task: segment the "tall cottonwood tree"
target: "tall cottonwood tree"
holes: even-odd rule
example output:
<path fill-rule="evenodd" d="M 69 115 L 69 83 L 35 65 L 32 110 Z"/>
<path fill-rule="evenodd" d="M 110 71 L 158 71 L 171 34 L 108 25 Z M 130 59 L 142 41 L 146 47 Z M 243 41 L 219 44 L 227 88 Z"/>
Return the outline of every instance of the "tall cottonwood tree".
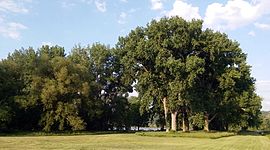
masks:
<path fill-rule="evenodd" d="M 176 120 L 178 111 L 180 111 L 180 106 L 182 106 L 183 113 L 186 113 L 188 103 L 183 102 L 188 98 L 182 93 L 187 93 L 188 87 L 192 86 L 193 79 L 196 78 L 197 74 L 201 73 L 204 69 L 200 67 L 204 63 L 202 59 L 194 55 L 196 50 L 196 40 L 201 32 L 202 22 L 195 20 L 188 22 L 180 18 L 177 17 L 173 18 L 163 18 L 159 21 L 152 20 L 145 28 L 139 27 L 132 31 L 128 36 L 120 38 L 119 42 L 117 46 L 120 52 L 119 53 L 126 70 L 128 74 L 132 74 L 131 76 L 133 80 L 138 82 L 136 88 L 141 98 L 145 103 L 145 108 L 148 109 L 152 105 L 160 105 L 163 103 L 165 119 L 168 122 L 167 114 L 170 110 L 172 117 L 172 130 L 176 130 Z M 154 104 L 154 99 L 159 99 L 161 103 Z M 168 123 L 166 123 L 166 128 L 169 128 Z"/>
<path fill-rule="evenodd" d="M 219 120 L 218 117 L 221 117 L 222 126 L 227 126 L 231 123 L 235 123 L 242 120 L 239 116 L 244 113 L 241 109 L 244 99 L 245 104 L 249 104 L 253 101 L 258 101 L 254 105 L 255 116 L 259 116 L 257 112 L 260 108 L 260 100 L 254 97 L 253 98 L 247 97 L 243 98 L 243 94 L 247 92 L 251 94 L 255 93 L 254 86 L 254 80 L 250 74 L 250 66 L 247 65 L 246 60 L 246 54 L 244 54 L 240 48 L 238 43 L 229 39 L 227 35 L 217 32 L 213 32 L 212 30 L 206 29 L 201 35 L 198 42 L 198 46 L 200 50 L 199 56 L 205 60 L 204 73 L 200 75 L 197 79 L 196 85 L 193 92 L 195 96 L 193 99 L 193 109 L 196 113 L 196 109 L 197 110 L 204 113 L 204 122 L 205 120 L 204 130 L 209 131 L 209 125 L 214 119 Z M 236 117 L 234 121 L 231 120 Z M 229 115 L 226 117 L 224 116 Z"/>
<path fill-rule="evenodd" d="M 156 103 L 155 99 L 160 99 L 163 104 L 165 115 L 165 120 L 167 120 L 168 109 L 171 113 L 172 118 L 171 129 L 176 131 L 176 120 L 178 112 L 182 112 L 183 131 L 188 130 L 188 113 L 192 111 L 200 113 L 204 113 L 205 123 L 205 130 L 209 131 L 209 123 L 218 116 L 222 116 L 221 112 L 227 107 L 231 108 L 228 113 L 233 113 L 234 108 L 241 109 L 241 104 L 244 99 L 248 103 L 255 103 L 253 108 L 254 116 L 258 116 L 258 111 L 260 107 L 260 100 L 254 96 L 254 88 L 252 88 L 254 81 L 249 72 L 249 68 L 246 62 L 246 56 L 239 47 L 238 43 L 231 40 L 224 34 L 207 29 L 202 31 L 202 21 L 198 20 L 193 20 L 189 22 L 177 17 L 163 18 L 158 21 L 153 20 L 145 27 L 138 27 L 125 37 L 121 37 L 117 46 L 123 65 L 125 65 L 126 72 L 136 84 L 136 88 L 142 101 L 145 103 L 145 109 L 148 109 L 154 105 L 161 105 L 161 103 Z M 242 98 L 245 91 L 250 91 L 246 98 Z M 245 112 L 236 111 L 239 116 Z M 238 121 L 235 120 L 229 123 L 235 123 Z M 229 117 L 224 120 L 228 121 Z"/>

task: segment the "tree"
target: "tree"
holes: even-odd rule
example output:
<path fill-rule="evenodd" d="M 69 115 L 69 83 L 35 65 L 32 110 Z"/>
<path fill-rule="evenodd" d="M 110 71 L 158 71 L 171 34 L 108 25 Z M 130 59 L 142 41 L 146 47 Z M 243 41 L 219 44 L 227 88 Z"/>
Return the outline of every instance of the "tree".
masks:
<path fill-rule="evenodd" d="M 171 129 L 176 131 L 176 121 L 178 113 L 181 112 L 182 116 L 183 131 L 188 130 L 188 117 L 192 110 L 195 114 L 203 112 L 205 122 L 204 129 L 209 132 L 209 123 L 218 117 L 222 118 L 223 125 L 237 123 L 237 120 L 233 120 L 226 116 L 228 114 L 232 114 L 243 117 L 248 114 L 245 120 L 249 118 L 258 118 L 260 104 L 260 100 L 254 94 L 254 80 L 250 75 L 249 67 L 246 63 L 246 56 L 239 47 L 238 43 L 231 40 L 224 34 L 218 32 L 214 32 L 210 29 L 202 30 L 202 21 L 198 20 L 193 20 L 189 22 L 177 17 L 171 18 L 162 18 L 158 21 L 152 20 L 145 28 L 138 27 L 125 37 L 120 37 L 117 47 L 119 56 L 123 65 L 125 66 L 125 72 L 132 82 L 136 83 L 136 89 L 139 93 L 139 96 L 142 100 L 144 109 L 147 110 L 152 107 L 158 105 L 163 105 L 166 123 L 168 119 L 167 116 L 169 110 L 172 118 Z M 243 111 L 244 105 L 254 103 L 254 107 L 247 112 Z M 221 112 L 227 111 L 225 116 Z M 160 99 L 157 103 L 156 99 Z"/>
<path fill-rule="evenodd" d="M 91 63 L 90 48 L 92 47 L 82 47 L 79 45 L 73 48 L 68 58 L 73 64 L 80 68 L 84 70 L 84 71 L 80 73 L 81 79 L 82 80 L 83 79 L 88 85 L 87 89 L 84 89 L 88 92 L 86 96 L 82 97 L 81 98 L 81 105 L 79 111 L 79 116 L 83 119 L 86 124 L 86 129 L 89 130 L 98 129 L 99 124 L 98 123 L 98 118 L 100 118 L 102 111 L 103 113 L 101 101 L 97 99 L 98 95 L 98 84 L 96 83 L 96 79 L 93 70 L 93 66 Z"/>
<path fill-rule="evenodd" d="M 270 129 L 270 115 L 269 111 L 262 111 L 262 113 L 260 117 L 262 121 L 262 124 L 260 125 L 260 129 L 263 130 L 269 131 Z"/>
<path fill-rule="evenodd" d="M 189 22 L 177 17 L 170 18 L 163 18 L 159 21 L 154 20 L 148 24 L 146 28 L 139 27 L 132 31 L 127 37 L 119 39 L 118 47 L 120 56 L 122 58 L 122 62 L 125 66 L 126 72 L 133 81 L 137 81 L 136 89 L 139 93 L 139 97 L 143 100 L 146 111 L 151 105 L 163 105 L 166 125 L 167 130 L 169 127 L 167 115 L 170 109 L 172 116 L 172 130 L 176 130 L 176 120 L 180 105 L 183 105 L 182 110 L 186 110 L 188 103 L 183 102 L 188 98 L 182 94 L 187 92 L 189 86 L 192 86 L 193 78 L 204 69 L 199 67 L 203 65 L 203 60 L 195 55 L 189 56 L 191 54 L 195 54 L 196 48 L 196 40 L 201 31 L 202 23 L 201 21 L 194 20 Z M 154 104 L 154 99 L 160 99 L 158 103 Z"/>
<path fill-rule="evenodd" d="M 127 118 L 127 114 L 123 112 L 128 111 L 129 105 L 128 107 L 127 92 L 132 90 L 131 84 L 126 83 L 123 77 L 123 67 L 119 62 L 119 58 L 115 54 L 115 50 L 108 47 L 102 44 L 97 43 L 89 47 L 90 60 L 92 71 L 95 78 L 96 90 L 95 99 L 101 102 L 102 109 L 101 117 L 100 119 L 102 120 L 101 125 L 106 125 L 102 128 L 107 129 L 113 130 L 115 126 L 118 130 L 126 128 L 127 130 L 129 125 L 125 121 Z"/>
<path fill-rule="evenodd" d="M 212 30 L 206 29 L 202 34 L 198 43 L 198 47 L 202 50 L 199 52 L 199 56 L 205 60 L 204 73 L 200 75 L 197 79 L 197 84 L 193 89 L 193 97 L 193 111 L 203 112 L 205 120 L 204 130 L 209 131 L 209 124 L 216 118 L 220 116 L 224 126 L 227 126 L 232 123 L 236 123 L 240 120 L 242 112 L 243 104 L 251 104 L 253 100 L 256 101 L 254 105 L 254 115 L 258 117 L 258 111 L 260 107 L 260 100 L 256 99 L 255 97 L 251 98 L 254 92 L 254 79 L 250 75 L 250 67 L 246 63 L 246 56 L 239 47 L 238 43 L 229 39 L 226 34 L 222 34 L 218 32 L 213 32 Z"/>
<path fill-rule="evenodd" d="M 140 104 L 141 106 L 139 99 L 136 97 L 131 97 L 129 98 L 130 108 L 130 114 L 129 116 L 131 120 L 131 126 L 137 126 L 137 129 L 139 132 L 140 128 L 140 127 L 147 126 L 149 122 L 149 113 L 148 113 L 144 111 L 140 112 L 140 106 L 141 108 Z"/>
<path fill-rule="evenodd" d="M 0 66 L 0 131 L 3 130 L 7 130 L 8 128 L 8 126 L 12 119 L 12 114 L 13 114 L 11 106 L 12 100 L 12 96 L 14 96 L 13 89 L 14 91 L 16 86 L 15 86 L 14 82 L 11 77 L 14 76 L 9 72 L 8 67 L 7 69 L 1 61 Z"/>
<path fill-rule="evenodd" d="M 57 46 L 54 47 L 44 46 L 36 52 L 31 49 L 21 53 L 14 53 L 10 59 L 15 58 L 20 58 L 17 56 L 22 56 L 22 59 L 16 59 L 16 64 L 24 66 L 21 76 L 24 86 L 16 97 L 16 102 L 20 104 L 20 106 L 26 113 L 34 111 L 33 115 L 35 120 L 31 120 L 27 119 L 30 123 L 36 126 L 41 125 L 45 131 L 58 130 L 63 130 L 70 126 L 73 130 L 84 129 L 84 123 L 78 115 L 78 111 L 80 103 L 80 97 L 87 94 L 87 83 L 82 82 L 79 74 L 82 74 L 83 70 L 74 65 L 65 58 L 64 49 Z M 21 61 L 27 61 L 24 63 Z M 28 113 L 27 116 L 31 116 Z"/>
<path fill-rule="evenodd" d="M 63 47 L 55 46 L 43 46 L 36 51 L 32 48 L 16 50 L 5 59 L 0 62 L 0 130 L 18 129 L 23 130 L 43 130 L 47 131 L 64 130 L 116 130 L 130 129 L 131 125 L 141 126 L 158 118 L 161 127 L 166 126 L 166 130 L 177 130 L 177 119 L 181 119 L 183 131 L 188 131 L 191 119 L 191 124 L 200 128 L 204 125 L 204 130 L 227 130 L 233 126 L 243 130 L 252 127 L 258 127 L 260 123 L 261 98 L 255 92 L 255 81 L 250 72 L 251 67 L 246 63 L 246 55 L 242 51 L 238 43 L 229 39 L 227 35 L 219 32 L 215 32 L 209 29 L 202 30 L 202 20 L 187 21 L 179 17 L 163 18 L 158 21 L 153 20 L 145 27 L 138 27 L 130 32 L 126 37 L 120 37 L 115 49 L 103 44 L 97 43 L 87 47 L 75 46 L 68 56 Z M 128 92 L 132 92 L 134 87 L 140 96 L 131 103 L 128 99 Z"/>
<path fill-rule="evenodd" d="M 8 97 L 8 103 L 6 103 L 10 109 L 10 115 L 12 115 L 11 120 L 9 124 L 9 130 L 14 129 L 25 130 L 29 130 L 38 129 L 38 121 L 40 117 L 40 107 L 24 107 L 27 105 L 26 101 L 21 101 L 21 99 L 27 99 L 28 89 L 28 85 L 31 81 L 31 73 L 35 70 L 36 58 L 36 53 L 32 47 L 27 49 L 15 50 L 14 53 L 10 54 L 7 59 L 1 61 L 2 64 L 5 69 L 4 69 L 8 76 L 5 76 L 4 79 L 7 84 L 6 90 L 3 96 Z M 28 96 L 30 102 L 32 102 L 32 98 Z"/>

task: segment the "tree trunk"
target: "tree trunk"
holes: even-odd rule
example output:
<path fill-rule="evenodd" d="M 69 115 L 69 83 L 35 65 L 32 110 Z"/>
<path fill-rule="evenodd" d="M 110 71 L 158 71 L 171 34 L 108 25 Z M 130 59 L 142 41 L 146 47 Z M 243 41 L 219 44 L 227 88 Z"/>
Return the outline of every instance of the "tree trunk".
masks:
<path fill-rule="evenodd" d="M 204 121 L 205 119 L 204 124 L 205 124 L 204 127 L 204 131 L 205 131 L 209 132 L 210 130 L 209 129 L 209 125 L 211 121 L 215 118 L 217 114 L 216 114 L 210 119 L 209 120 L 209 115 L 206 111 L 204 114 Z"/>
<path fill-rule="evenodd" d="M 161 124 L 160 131 L 164 131 L 165 129 L 164 130 L 165 126 L 165 122 L 164 124 Z"/>
<path fill-rule="evenodd" d="M 173 131 L 177 131 L 177 111 L 175 111 L 171 113 L 171 130 Z"/>
<path fill-rule="evenodd" d="M 204 131 L 209 132 L 209 115 L 210 114 L 206 113 L 204 115 Z"/>
<path fill-rule="evenodd" d="M 163 100 L 164 113 L 165 121 L 166 132 L 169 132 L 169 128 L 171 127 L 169 127 L 168 114 L 168 110 L 167 101 L 167 97 L 164 97 Z"/>
<path fill-rule="evenodd" d="M 188 118 L 187 111 L 184 109 L 182 113 L 182 131 L 185 132 L 189 131 L 189 122 Z"/>

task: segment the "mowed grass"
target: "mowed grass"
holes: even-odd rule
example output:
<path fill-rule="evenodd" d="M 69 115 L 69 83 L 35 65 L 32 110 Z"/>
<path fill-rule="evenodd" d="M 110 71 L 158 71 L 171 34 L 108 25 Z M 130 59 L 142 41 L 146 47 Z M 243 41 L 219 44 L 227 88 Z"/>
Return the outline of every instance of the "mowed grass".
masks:
<path fill-rule="evenodd" d="M 6 136 L 4 137 L 0 137 L 0 150 L 10 150 L 25 149 L 29 150 L 38 149 L 72 149 L 77 150 L 100 149 L 113 149 L 117 150 L 130 149 L 156 150 L 162 149 L 166 150 L 177 149 L 182 149 L 203 150 L 207 149 L 224 150 L 266 150 L 270 149 L 270 139 L 266 136 L 238 135 L 227 137 L 220 138 L 216 139 L 198 138 L 169 137 L 158 137 L 140 136 L 133 134 L 102 134 L 98 135 L 87 135 L 65 136 L 33 136 L 11 137 Z"/>
<path fill-rule="evenodd" d="M 219 138 L 232 136 L 236 135 L 236 133 L 230 132 L 207 132 L 209 133 L 202 131 L 193 131 L 189 132 L 157 132 L 137 132 L 136 135 L 144 136 L 159 137 L 178 137 L 195 138 L 202 138 L 217 139 Z"/>

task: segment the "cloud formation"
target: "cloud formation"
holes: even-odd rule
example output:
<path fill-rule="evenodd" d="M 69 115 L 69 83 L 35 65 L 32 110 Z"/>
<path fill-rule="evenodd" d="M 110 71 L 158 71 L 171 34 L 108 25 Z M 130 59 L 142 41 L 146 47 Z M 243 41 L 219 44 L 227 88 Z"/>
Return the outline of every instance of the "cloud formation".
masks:
<path fill-rule="evenodd" d="M 209 5 L 208 6 L 205 13 L 204 24 L 204 26 L 218 30 L 232 30 L 248 25 L 261 18 L 262 16 L 270 14 L 270 1 L 268 0 L 254 0 L 250 2 L 249 1 L 241 0 L 228 0 L 226 4 L 225 5 L 220 3 L 213 3 Z"/>
<path fill-rule="evenodd" d="M 178 16 L 183 18 L 187 20 L 190 20 L 194 18 L 196 19 L 200 19 L 202 18 L 199 13 L 199 7 L 195 7 L 190 4 L 187 3 L 182 0 L 175 0 L 174 4 L 173 5 L 173 9 L 167 12 L 166 15 L 167 16 L 171 17 L 172 16 Z"/>
<path fill-rule="evenodd" d="M 95 0 L 95 4 L 97 9 L 101 12 L 106 12 L 107 8 L 106 10 L 106 2 L 103 0 Z"/>
<path fill-rule="evenodd" d="M 51 42 L 43 42 L 42 41 L 41 46 L 47 46 L 45 45 L 51 46 L 55 45 Z"/>
<path fill-rule="evenodd" d="M 129 1 L 127 0 L 119 0 L 122 2 L 127 3 Z"/>
<path fill-rule="evenodd" d="M 125 24 L 126 22 L 127 14 L 125 12 L 121 12 L 120 16 L 119 17 L 118 23 L 121 24 Z"/>
<path fill-rule="evenodd" d="M 2 25 L 0 21 L 0 34 L 1 34 L 6 37 L 8 37 L 14 39 L 19 39 L 20 37 L 20 30 L 27 29 L 27 27 L 22 24 L 14 22 L 7 23 L 6 26 L 4 22 Z"/>
<path fill-rule="evenodd" d="M 247 34 L 253 37 L 257 35 L 256 34 L 254 31 L 251 31 Z"/>
<path fill-rule="evenodd" d="M 154 10 L 162 10 L 163 8 L 163 4 L 161 0 L 151 0 L 151 9 Z"/>
<path fill-rule="evenodd" d="M 270 30 L 270 24 L 265 24 L 256 22 L 255 24 L 254 22 L 255 27 L 256 27 L 263 30 Z"/>
<path fill-rule="evenodd" d="M 0 0 L 0 11 L 6 13 L 12 12 L 15 13 L 27 13 L 28 11 L 29 10 L 25 8 L 21 5 L 23 4 L 17 3 L 20 1 L 12 0 Z"/>
<path fill-rule="evenodd" d="M 204 19 L 204 28 L 211 28 L 217 30 L 234 30 L 244 26 L 252 24 L 255 22 L 254 26 L 260 29 L 266 30 L 270 29 L 270 24 L 266 24 L 258 23 L 260 19 L 266 16 L 270 16 L 270 0 L 254 0 L 250 1 L 244 0 L 228 0 L 224 3 L 220 3 L 216 2 L 208 5 L 205 12 L 204 11 L 202 17 L 199 12 L 199 7 L 194 6 L 186 0 L 175 0 L 172 9 L 165 11 L 164 15 L 169 17 L 174 16 L 178 16 L 183 18 L 187 20 L 196 19 Z M 163 5 L 161 0 L 151 0 L 152 5 L 152 9 L 157 10 L 163 11 Z"/>
<path fill-rule="evenodd" d="M 19 39 L 21 35 L 20 36 L 20 31 L 28 28 L 24 25 L 20 23 L 16 22 L 8 21 L 10 18 L 7 17 L 11 14 L 25 14 L 29 12 L 29 11 L 25 6 L 24 8 L 24 4 L 28 2 L 28 3 L 32 1 L 28 0 L 0 0 L 0 35 L 2 35 L 2 36 L 14 39 Z"/>

